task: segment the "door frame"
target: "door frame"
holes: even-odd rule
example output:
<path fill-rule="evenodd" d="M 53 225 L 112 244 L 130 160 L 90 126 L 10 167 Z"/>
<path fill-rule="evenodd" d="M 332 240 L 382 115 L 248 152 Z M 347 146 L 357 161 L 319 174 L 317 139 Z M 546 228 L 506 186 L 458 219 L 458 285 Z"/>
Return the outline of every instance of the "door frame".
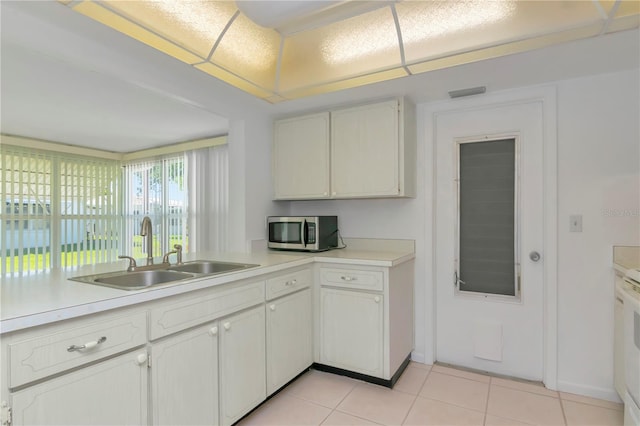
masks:
<path fill-rule="evenodd" d="M 426 144 L 424 158 L 425 167 L 431 166 L 431 173 L 425 173 L 425 242 L 431 241 L 431 244 L 425 244 L 425 309 L 430 310 L 430 315 L 426 314 L 425 335 L 425 362 L 431 363 L 435 362 L 437 329 L 436 318 L 436 267 L 435 256 L 437 248 L 435 244 L 436 226 L 435 220 L 436 202 L 435 198 L 437 181 L 436 174 L 438 164 L 437 151 L 437 116 L 443 114 L 533 103 L 540 103 L 542 107 L 543 131 L 543 189 L 544 193 L 543 248 L 543 381 L 546 387 L 553 390 L 557 390 L 558 347 L 557 338 L 558 334 L 557 253 L 558 238 L 557 161 L 557 86 L 537 86 L 535 87 L 509 90 L 477 96 L 437 102 L 426 104 L 424 108 L 424 131 Z"/>

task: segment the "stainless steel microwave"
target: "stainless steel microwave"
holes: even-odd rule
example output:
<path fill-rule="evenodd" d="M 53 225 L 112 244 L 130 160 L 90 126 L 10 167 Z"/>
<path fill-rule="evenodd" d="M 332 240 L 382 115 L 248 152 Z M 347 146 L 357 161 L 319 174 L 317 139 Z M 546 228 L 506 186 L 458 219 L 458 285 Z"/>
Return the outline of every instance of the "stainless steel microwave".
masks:
<path fill-rule="evenodd" d="M 273 249 L 311 251 L 323 251 L 338 247 L 338 225 L 337 216 L 308 216 L 304 217 L 296 216 L 272 216 L 267 218 L 268 238 L 268 247 Z"/>

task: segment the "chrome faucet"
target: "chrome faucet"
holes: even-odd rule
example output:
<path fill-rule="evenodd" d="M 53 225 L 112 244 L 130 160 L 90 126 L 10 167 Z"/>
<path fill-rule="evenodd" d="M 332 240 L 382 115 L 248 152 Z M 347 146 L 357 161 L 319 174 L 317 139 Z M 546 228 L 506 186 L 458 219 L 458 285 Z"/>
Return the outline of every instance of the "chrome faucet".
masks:
<path fill-rule="evenodd" d="M 174 250 L 168 252 L 163 256 L 163 260 L 162 263 L 165 264 L 169 265 L 170 264 L 169 257 L 172 253 L 177 255 L 177 260 L 176 265 L 179 265 L 183 263 L 182 260 L 182 245 L 178 244 L 174 244 Z"/>
<path fill-rule="evenodd" d="M 141 224 L 140 236 L 146 236 L 147 261 L 147 265 L 153 265 L 153 235 L 151 219 L 147 216 L 145 216 L 142 221 Z"/>

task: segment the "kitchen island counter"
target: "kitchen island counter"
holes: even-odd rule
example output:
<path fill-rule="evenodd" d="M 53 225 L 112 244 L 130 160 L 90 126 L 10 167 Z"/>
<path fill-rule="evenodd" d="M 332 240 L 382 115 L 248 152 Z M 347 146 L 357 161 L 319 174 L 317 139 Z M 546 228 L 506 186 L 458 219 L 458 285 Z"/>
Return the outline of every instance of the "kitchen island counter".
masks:
<path fill-rule="evenodd" d="M 305 253 L 264 250 L 248 253 L 228 253 L 204 252 L 185 254 L 184 261 L 205 260 L 258 264 L 259 267 L 213 276 L 202 276 L 180 282 L 154 286 L 146 289 L 130 291 L 71 281 L 72 277 L 124 270 L 127 264 L 123 261 L 81 267 L 70 271 L 59 271 L 23 277 L 4 278 L 0 286 L 1 294 L 0 333 L 7 333 L 31 327 L 133 305 L 231 282 L 317 262 L 326 262 L 378 266 L 394 266 L 415 258 L 413 240 L 385 240 L 353 239 L 347 241 L 347 248 L 319 253 Z"/>

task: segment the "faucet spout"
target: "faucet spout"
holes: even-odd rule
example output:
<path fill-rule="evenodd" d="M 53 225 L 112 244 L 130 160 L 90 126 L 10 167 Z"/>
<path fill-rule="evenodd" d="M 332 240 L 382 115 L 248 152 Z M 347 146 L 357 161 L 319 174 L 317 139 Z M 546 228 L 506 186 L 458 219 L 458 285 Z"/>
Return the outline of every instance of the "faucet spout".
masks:
<path fill-rule="evenodd" d="M 148 265 L 153 265 L 153 235 L 151 219 L 146 215 L 141 222 L 140 236 L 146 236 L 147 264 Z"/>

